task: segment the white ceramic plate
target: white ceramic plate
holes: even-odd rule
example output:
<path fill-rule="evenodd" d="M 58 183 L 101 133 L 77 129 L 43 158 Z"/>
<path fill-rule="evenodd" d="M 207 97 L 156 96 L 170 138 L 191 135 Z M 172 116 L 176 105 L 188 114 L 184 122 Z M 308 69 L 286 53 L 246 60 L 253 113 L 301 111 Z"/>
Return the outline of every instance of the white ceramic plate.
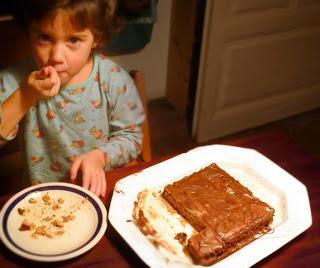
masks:
<path fill-rule="evenodd" d="M 214 265 L 214 267 L 247 267 L 251 266 L 275 251 L 304 231 L 312 224 L 310 205 L 306 187 L 300 182 L 266 157 L 254 150 L 237 147 L 220 145 L 212 145 L 197 148 L 188 152 L 146 169 L 141 172 L 129 176 L 121 180 L 116 184 L 109 211 L 109 219 L 112 225 L 147 265 L 154 267 L 183 267 L 188 265 L 180 262 L 168 263 L 165 258 L 139 230 L 132 221 L 132 210 L 138 193 L 146 188 L 160 188 L 193 172 L 212 163 L 216 163 L 252 191 L 255 196 L 271 205 L 275 209 L 275 213 L 273 225 L 274 231 L 263 236 Z"/>
<path fill-rule="evenodd" d="M 47 183 L 41 184 L 27 188 L 13 196 L 5 205 L 2 209 L 0 215 L 1 228 L 0 229 L 0 237 L 4 244 L 12 251 L 22 257 L 32 260 L 47 262 L 60 261 L 76 257 L 84 253 L 93 247 L 101 238 L 105 233 L 107 225 L 107 212 L 105 207 L 101 200 L 92 193 L 79 186 L 67 183 L 60 183 Z M 26 219 L 29 223 L 33 223 L 32 230 L 21 231 L 19 229 L 22 223 Z M 46 231 L 44 235 L 34 234 L 37 227 L 44 226 Z M 46 194 L 50 197 L 50 201 L 45 203 L 43 198 Z M 54 220 L 58 220 L 58 227 L 51 224 Z M 18 209 L 24 209 L 24 215 L 19 214 Z"/>

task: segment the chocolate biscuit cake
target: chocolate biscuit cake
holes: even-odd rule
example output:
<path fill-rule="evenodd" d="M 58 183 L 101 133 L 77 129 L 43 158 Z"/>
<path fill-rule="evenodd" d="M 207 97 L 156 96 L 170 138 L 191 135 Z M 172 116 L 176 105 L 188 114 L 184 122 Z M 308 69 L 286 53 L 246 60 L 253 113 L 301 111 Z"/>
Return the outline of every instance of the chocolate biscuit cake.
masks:
<path fill-rule="evenodd" d="M 174 243 L 178 243 L 182 245 L 183 250 L 178 251 L 180 255 L 185 254 L 191 259 L 193 263 L 207 266 L 215 263 L 241 248 L 270 230 L 270 225 L 273 219 L 274 209 L 254 196 L 251 191 L 215 164 L 212 164 L 204 168 L 169 185 L 165 186 L 163 190 L 151 194 L 157 197 L 155 203 L 162 203 L 166 210 L 166 221 L 165 226 L 170 226 L 170 215 L 178 214 L 184 221 L 180 220 L 181 224 L 175 223 L 178 227 L 170 228 L 160 231 L 158 222 L 163 222 L 163 212 L 153 208 L 155 207 L 149 200 L 146 207 L 141 206 L 142 202 L 141 194 L 135 205 L 134 218 L 136 223 L 142 231 L 143 227 L 149 230 L 149 238 L 153 236 L 153 244 L 157 241 L 161 241 L 166 244 L 166 248 L 170 244 L 171 248 L 177 248 Z M 169 230 L 174 233 L 170 236 L 174 238 L 163 238 Z M 185 232 L 183 226 L 186 226 L 185 221 L 190 225 L 189 230 Z"/>

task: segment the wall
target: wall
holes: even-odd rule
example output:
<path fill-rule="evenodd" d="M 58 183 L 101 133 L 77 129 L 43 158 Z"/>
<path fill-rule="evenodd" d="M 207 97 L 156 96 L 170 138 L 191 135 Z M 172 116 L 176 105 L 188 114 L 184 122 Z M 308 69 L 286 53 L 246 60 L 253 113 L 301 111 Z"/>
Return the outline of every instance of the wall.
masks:
<path fill-rule="evenodd" d="M 147 46 L 140 51 L 136 53 L 120 56 L 112 57 L 112 59 L 119 63 L 123 67 L 127 70 L 138 69 L 143 71 L 145 75 L 147 93 L 147 99 L 152 99 L 166 96 L 165 95 L 166 90 L 167 70 L 168 53 L 170 29 L 171 8 L 172 0 L 159 0 L 157 7 L 157 21 L 154 25 L 151 42 Z"/>

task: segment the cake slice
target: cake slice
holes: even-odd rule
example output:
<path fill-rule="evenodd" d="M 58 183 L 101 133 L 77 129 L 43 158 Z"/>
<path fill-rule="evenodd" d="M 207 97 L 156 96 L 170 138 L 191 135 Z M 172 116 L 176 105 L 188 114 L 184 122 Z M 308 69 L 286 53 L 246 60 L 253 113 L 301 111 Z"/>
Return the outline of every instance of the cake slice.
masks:
<path fill-rule="evenodd" d="M 212 164 L 161 189 L 145 189 L 139 193 L 133 209 L 133 221 L 148 238 L 159 250 L 168 262 L 181 262 L 189 264 L 193 263 L 207 266 L 215 263 L 241 248 L 270 230 L 270 225 L 273 219 L 274 209 L 264 202 L 253 196 L 252 192 L 215 164 Z"/>
<path fill-rule="evenodd" d="M 134 221 L 141 231 L 149 240 L 162 254 L 168 262 L 181 262 L 189 264 L 192 264 L 193 262 L 189 254 L 185 254 L 185 246 L 188 238 L 189 238 L 198 232 L 180 215 L 176 212 L 168 202 L 161 197 L 161 192 L 149 189 L 145 189 L 139 193 L 136 202 L 134 203 L 133 216 Z"/>
<path fill-rule="evenodd" d="M 254 196 L 250 190 L 242 185 L 227 173 L 215 164 L 211 164 L 203 169 L 165 187 L 162 194 L 163 198 L 167 200 L 177 212 L 185 218 L 198 232 L 198 233 L 188 239 L 186 247 L 195 264 L 209 265 L 214 263 L 227 256 L 255 239 L 270 230 L 270 225 L 273 219 L 274 209 Z"/>

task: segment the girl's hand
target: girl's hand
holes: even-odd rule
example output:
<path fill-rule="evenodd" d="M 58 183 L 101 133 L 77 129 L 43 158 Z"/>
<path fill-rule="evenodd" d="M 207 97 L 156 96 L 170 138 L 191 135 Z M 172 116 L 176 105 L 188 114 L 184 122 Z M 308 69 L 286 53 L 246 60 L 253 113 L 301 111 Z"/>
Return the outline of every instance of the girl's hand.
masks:
<path fill-rule="evenodd" d="M 107 186 L 104 168 L 105 164 L 105 158 L 103 152 L 97 149 L 91 151 L 76 158 L 72 165 L 70 169 L 70 177 L 73 182 L 76 180 L 79 168 L 82 172 L 82 186 L 86 189 L 88 189 L 99 197 L 100 195 L 105 198 Z"/>
<path fill-rule="evenodd" d="M 24 82 L 22 83 L 21 88 L 25 89 L 27 90 L 26 94 L 34 103 L 41 99 L 47 99 L 52 97 L 58 94 L 60 87 L 61 81 L 59 76 L 55 69 L 51 66 L 47 66 L 37 71 L 32 72 Z"/>

